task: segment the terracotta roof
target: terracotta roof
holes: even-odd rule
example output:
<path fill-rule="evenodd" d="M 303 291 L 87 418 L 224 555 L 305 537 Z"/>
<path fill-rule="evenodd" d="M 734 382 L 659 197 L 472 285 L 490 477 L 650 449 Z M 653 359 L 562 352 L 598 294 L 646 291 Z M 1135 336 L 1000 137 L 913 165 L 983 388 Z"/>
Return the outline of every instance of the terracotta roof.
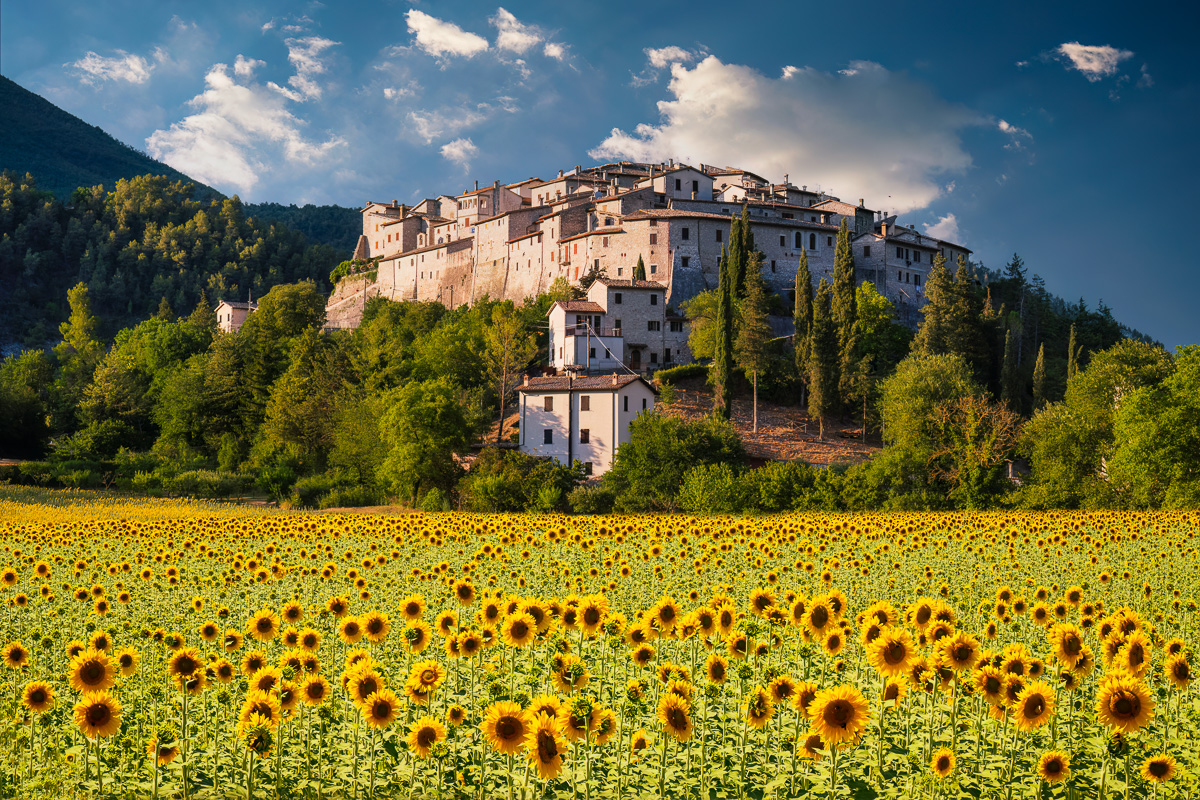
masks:
<path fill-rule="evenodd" d="M 554 306 L 562 306 L 567 312 L 580 312 L 605 313 L 605 309 L 595 302 L 582 300 L 573 300 L 569 301 L 556 301 Z"/>
<path fill-rule="evenodd" d="M 588 231 L 568 237 L 560 239 L 559 242 L 563 243 L 593 235 L 602 234 L 611 234 L 624 232 L 620 226 L 607 226 Z"/>
<path fill-rule="evenodd" d="M 709 218 L 727 221 L 730 217 L 726 215 L 703 212 L 684 211 L 679 209 L 667 208 L 669 209 L 642 209 L 623 216 L 623 221 L 658 218 Z"/>
<path fill-rule="evenodd" d="M 526 383 L 518 388 L 518 392 L 538 392 L 575 390 L 598 391 L 616 391 L 638 381 L 647 386 L 653 392 L 653 387 L 638 375 L 619 375 L 615 374 L 606 376 L 556 377 L 541 377 L 529 378 Z"/>
<path fill-rule="evenodd" d="M 610 287 L 623 288 L 666 290 L 666 285 L 658 282 L 646 280 L 620 279 L 616 279 L 605 277 L 599 277 L 595 281 Z"/>

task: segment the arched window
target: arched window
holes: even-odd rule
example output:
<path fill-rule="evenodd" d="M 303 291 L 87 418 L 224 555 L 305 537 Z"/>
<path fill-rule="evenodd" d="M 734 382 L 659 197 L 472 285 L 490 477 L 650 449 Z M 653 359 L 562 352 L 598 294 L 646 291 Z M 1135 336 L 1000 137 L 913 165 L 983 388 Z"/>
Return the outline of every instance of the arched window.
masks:
<path fill-rule="evenodd" d="M 814 251 L 816 248 L 816 238 L 815 234 L 810 234 L 809 249 Z"/>

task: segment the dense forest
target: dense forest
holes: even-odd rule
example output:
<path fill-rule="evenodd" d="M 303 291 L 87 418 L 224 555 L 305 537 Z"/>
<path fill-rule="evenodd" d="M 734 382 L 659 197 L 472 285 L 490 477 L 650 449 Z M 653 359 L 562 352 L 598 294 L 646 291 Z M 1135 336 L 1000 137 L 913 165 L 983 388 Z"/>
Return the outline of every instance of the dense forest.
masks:
<path fill-rule="evenodd" d="M 238 197 L 199 199 L 194 185 L 147 175 L 117 182 L 110 192 L 102 186 L 77 189 L 66 203 L 38 187 L 32 177 L 0 173 L 0 341 L 40 346 L 55 339 L 58 325 L 66 318 L 65 288 L 81 282 L 87 286 L 103 339 L 110 339 L 119 329 L 151 316 L 163 305 L 177 313 L 187 313 L 203 299 L 208 303 L 262 296 L 273 286 L 309 279 L 326 291 L 330 270 L 350 253 L 314 243 L 284 223 L 264 221 L 248 214 Z"/>

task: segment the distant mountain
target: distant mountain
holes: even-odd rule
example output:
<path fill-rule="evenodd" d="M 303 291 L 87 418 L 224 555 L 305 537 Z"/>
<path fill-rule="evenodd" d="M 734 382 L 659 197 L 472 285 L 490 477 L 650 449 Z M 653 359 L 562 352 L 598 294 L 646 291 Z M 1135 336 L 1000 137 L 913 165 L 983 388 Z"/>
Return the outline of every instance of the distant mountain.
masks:
<path fill-rule="evenodd" d="M 91 125 L 5 77 L 0 78 L 0 149 L 0 170 L 11 170 L 21 175 L 32 173 L 42 189 L 51 191 L 61 200 L 68 200 L 76 188 L 103 185 L 111 189 L 119 179 L 149 174 L 196 184 L 198 196 L 221 197 L 219 192 L 119 141 L 98 127 Z"/>

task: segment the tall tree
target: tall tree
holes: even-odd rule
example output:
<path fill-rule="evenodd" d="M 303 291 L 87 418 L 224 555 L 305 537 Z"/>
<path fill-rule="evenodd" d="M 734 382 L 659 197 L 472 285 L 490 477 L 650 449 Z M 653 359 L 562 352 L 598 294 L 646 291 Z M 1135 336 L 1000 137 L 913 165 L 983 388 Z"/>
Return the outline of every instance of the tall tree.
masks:
<path fill-rule="evenodd" d="M 644 261 L 642 255 L 639 254 L 637 263 L 634 269 L 633 276 L 634 280 L 639 280 L 643 281 L 647 279 Z"/>
<path fill-rule="evenodd" d="M 840 224 L 837 236 L 832 291 L 832 316 L 838 335 L 839 349 L 845 351 L 856 317 L 856 289 L 855 264 L 850 239 L 850 231 L 847 220 L 843 218 Z"/>
<path fill-rule="evenodd" d="M 733 297 L 735 288 L 730 270 L 731 258 L 727 255 L 721 260 L 722 268 L 719 275 L 716 322 L 716 340 L 712 373 L 715 392 L 715 409 L 719 416 L 727 420 L 732 416 L 732 395 L 731 386 L 733 367 L 734 317 Z"/>
<path fill-rule="evenodd" d="M 733 299 L 740 297 L 744 283 L 746 265 L 744 260 L 746 251 L 745 238 L 747 227 L 743 225 L 743 218 L 730 215 L 730 231 L 728 248 L 724 253 L 725 270 L 729 273 L 732 288 L 731 295 Z"/>
<path fill-rule="evenodd" d="M 1038 355 L 1035 364 L 1032 381 L 1033 399 L 1033 409 L 1035 412 L 1041 408 L 1046 404 L 1046 382 L 1045 349 L 1044 344 L 1039 346 Z"/>
<path fill-rule="evenodd" d="M 977 377 L 986 374 L 989 360 L 982 323 L 982 299 L 975 287 L 972 269 L 964 257 L 960 256 L 951 289 L 951 300 L 948 311 L 944 319 L 946 324 L 946 344 L 949 352 L 960 354 L 970 362 Z"/>
<path fill-rule="evenodd" d="M 795 288 L 794 321 L 795 332 L 793 337 L 794 359 L 797 373 L 800 377 L 802 405 L 806 402 L 805 394 L 807 386 L 807 363 L 810 331 L 813 317 L 813 292 L 811 272 L 809 268 L 806 250 L 802 250 L 798 267 Z"/>
<path fill-rule="evenodd" d="M 1079 369 L 1078 359 L 1080 354 L 1080 349 L 1076 341 L 1076 325 L 1072 322 L 1070 329 L 1068 345 L 1067 368 L 1067 380 L 1070 381 L 1077 373 Z"/>
<path fill-rule="evenodd" d="M 1023 324 L 1025 320 L 1025 307 L 1027 288 L 1027 270 L 1021 257 L 1016 252 L 1005 267 L 1005 276 L 1012 289 L 1012 303 Z M 1018 367 L 1023 363 L 1022 357 L 1023 353 L 1022 344 L 1024 340 L 1024 335 L 1017 335 L 1016 340 L 1016 363 Z"/>
<path fill-rule="evenodd" d="M 751 257 L 752 268 L 747 277 L 747 295 L 743 305 L 741 326 L 736 340 L 736 354 L 739 368 L 752 375 L 753 387 L 753 432 L 757 434 L 757 387 L 759 374 L 767 368 L 770 362 L 770 344 L 772 333 L 768 315 L 766 287 L 760 270 L 756 268 L 759 258 Z"/>
<path fill-rule="evenodd" d="M 59 366 L 59 373 L 56 383 L 55 429 L 65 431 L 74 427 L 78 405 L 96 369 L 104 355 L 104 348 L 96 338 L 97 318 L 93 315 L 88 287 L 81 282 L 69 290 L 67 294 L 70 311 L 68 320 L 60 324 L 59 329 L 63 339 L 54 349 Z"/>
<path fill-rule="evenodd" d="M 1015 354 L 1013 328 L 1009 327 L 1006 331 L 1004 352 L 1002 365 L 1001 384 L 1001 401 L 1011 409 L 1016 410 L 1018 402 L 1018 381 L 1019 377 Z"/>
<path fill-rule="evenodd" d="M 912 344 L 913 351 L 929 355 L 941 355 L 949 352 L 947 337 L 947 319 L 953 298 L 953 288 L 944 257 L 940 254 L 935 257 L 934 263 L 928 275 L 924 294 L 926 302 L 922 309 L 923 321 Z"/>
<path fill-rule="evenodd" d="M 503 435 L 507 397 L 514 388 L 523 370 L 536 353 L 537 347 L 533 336 L 526 331 L 522 314 L 508 301 L 496 305 L 492 311 L 491 324 L 485 331 L 486 352 L 485 356 L 488 372 L 498 396 L 500 414 L 496 440 L 499 445 L 503 440 Z"/>
<path fill-rule="evenodd" d="M 811 346 L 809 357 L 809 381 L 808 414 L 819 421 L 819 435 L 822 442 L 824 437 L 824 420 L 836 407 L 838 347 L 837 334 L 831 315 L 831 287 L 822 277 L 814 301 Z"/>

